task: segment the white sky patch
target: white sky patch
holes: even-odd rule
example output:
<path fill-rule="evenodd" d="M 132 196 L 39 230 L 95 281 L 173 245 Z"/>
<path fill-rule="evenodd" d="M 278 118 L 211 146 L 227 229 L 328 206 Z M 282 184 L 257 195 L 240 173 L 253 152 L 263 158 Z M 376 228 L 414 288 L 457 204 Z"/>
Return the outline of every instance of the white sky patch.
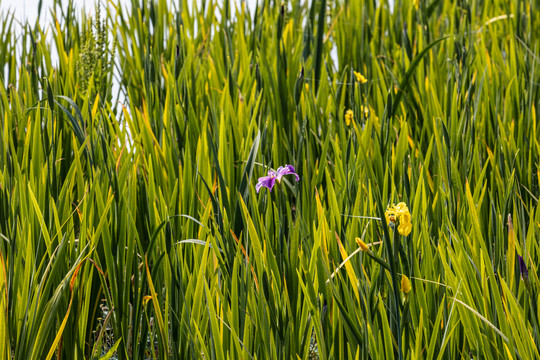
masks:
<path fill-rule="evenodd" d="M 30 23 L 34 23 L 38 15 L 38 8 L 39 0 L 0 0 L 0 7 L 1 11 L 7 11 L 8 9 L 14 11 L 16 19 L 23 22 L 27 19 Z M 84 9 L 87 13 L 92 14 L 94 10 L 94 5 L 97 0 L 74 0 L 74 4 L 79 12 Z M 49 9 L 54 5 L 54 0 L 42 0 L 42 7 L 41 20 L 44 24 L 48 20 L 50 13 Z M 249 11 L 253 13 L 257 4 L 257 0 L 246 0 Z M 120 4 L 124 7 L 129 5 L 132 2 L 129 0 L 114 0 L 115 4 Z M 234 2 L 240 5 L 240 0 L 231 1 L 231 9 L 234 10 Z M 107 1 L 102 0 L 101 3 L 105 9 Z M 67 0 L 62 1 L 63 6 L 66 6 L 68 2 Z M 173 1 L 169 0 L 169 4 L 172 5 L 176 3 Z M 259 4 L 264 1 L 259 0 Z M 197 3 L 201 4 L 200 0 Z"/>

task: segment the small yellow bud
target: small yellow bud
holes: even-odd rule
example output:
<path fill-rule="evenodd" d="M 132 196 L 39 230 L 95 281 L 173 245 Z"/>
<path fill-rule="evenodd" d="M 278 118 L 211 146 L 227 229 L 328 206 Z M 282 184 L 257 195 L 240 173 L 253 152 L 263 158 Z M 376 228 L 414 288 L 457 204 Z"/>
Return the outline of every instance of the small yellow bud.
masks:
<path fill-rule="evenodd" d="M 402 275 L 401 286 L 401 290 L 404 294 L 408 294 L 410 292 L 411 288 L 411 284 L 409 279 L 406 275 Z"/>
<path fill-rule="evenodd" d="M 355 239 L 357 243 L 362 250 L 366 252 L 370 251 L 369 247 L 359 238 L 357 236 L 356 239 Z"/>

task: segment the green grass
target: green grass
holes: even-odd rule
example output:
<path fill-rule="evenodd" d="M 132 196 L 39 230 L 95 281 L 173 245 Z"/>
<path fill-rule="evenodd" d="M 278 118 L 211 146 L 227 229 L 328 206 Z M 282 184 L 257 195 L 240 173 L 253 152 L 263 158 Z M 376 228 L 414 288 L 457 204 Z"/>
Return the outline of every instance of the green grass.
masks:
<path fill-rule="evenodd" d="M 31 359 L 156 359 L 313 359 L 315 342 L 320 359 L 457 359 L 539 359 L 538 265 L 540 256 L 540 134 L 536 109 L 540 107 L 540 6 L 537 1 L 418 1 L 397 0 L 394 12 L 386 1 L 316 1 L 278 3 L 260 0 L 255 14 L 239 4 L 231 7 L 210 0 L 189 7 L 186 0 L 175 7 L 163 1 L 132 2 L 129 10 L 110 1 L 101 7 L 96 20 L 75 12 L 71 3 L 51 9 L 51 23 L 21 24 L 3 9 L 0 18 L 0 358 Z M 411 211 L 413 228 L 409 237 L 399 236 L 386 222 L 361 217 L 383 217 L 388 204 L 405 202 Z M 298 183 L 288 177 L 272 191 L 254 191 L 257 178 L 284 164 L 293 164 L 301 179 Z M 411 280 L 412 290 L 407 295 L 400 291 L 402 273 Z M 369 255 L 357 249 L 356 237 L 371 245 Z M 528 280 L 521 277 L 518 255 L 526 260 Z M 343 116 L 350 108 L 355 119 L 348 127 Z M 364 74 L 368 83 L 357 82 L 353 70 Z"/>

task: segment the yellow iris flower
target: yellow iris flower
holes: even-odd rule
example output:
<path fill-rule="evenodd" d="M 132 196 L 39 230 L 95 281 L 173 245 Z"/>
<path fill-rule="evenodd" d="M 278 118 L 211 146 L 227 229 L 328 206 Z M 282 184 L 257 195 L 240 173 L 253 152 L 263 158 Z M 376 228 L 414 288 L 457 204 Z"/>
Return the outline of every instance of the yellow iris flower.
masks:
<path fill-rule="evenodd" d="M 385 217 L 388 224 L 392 223 L 395 227 L 397 224 L 397 230 L 401 235 L 408 236 L 412 230 L 411 215 L 407 206 L 404 202 L 401 202 L 396 205 L 388 206 L 385 213 Z"/>
<path fill-rule="evenodd" d="M 353 111 L 349 109 L 349 110 L 346 111 L 345 116 L 345 121 L 347 126 L 350 126 L 351 123 L 354 119 L 354 115 Z"/>
<path fill-rule="evenodd" d="M 355 76 L 357 81 L 362 84 L 367 83 L 368 80 L 360 73 L 355 71 L 353 71 L 353 72 Z"/>

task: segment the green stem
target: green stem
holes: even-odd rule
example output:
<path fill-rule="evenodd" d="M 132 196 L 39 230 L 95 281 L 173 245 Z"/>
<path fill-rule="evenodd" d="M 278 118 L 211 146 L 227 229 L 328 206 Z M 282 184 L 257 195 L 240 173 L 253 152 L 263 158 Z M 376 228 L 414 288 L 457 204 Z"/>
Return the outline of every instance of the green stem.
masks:
<path fill-rule="evenodd" d="M 399 360 L 403 359 L 402 349 L 401 332 L 401 327 L 400 300 L 398 283 L 397 278 L 397 266 L 399 262 L 399 237 L 397 233 L 396 229 L 393 229 L 394 238 L 391 244 L 389 240 L 387 243 L 387 250 L 389 258 L 391 278 L 392 278 L 392 286 L 394 291 L 394 295 L 395 309 L 394 316 L 396 323 L 396 334 L 398 346 L 398 352 Z M 392 254 L 392 245 L 395 251 Z"/>

